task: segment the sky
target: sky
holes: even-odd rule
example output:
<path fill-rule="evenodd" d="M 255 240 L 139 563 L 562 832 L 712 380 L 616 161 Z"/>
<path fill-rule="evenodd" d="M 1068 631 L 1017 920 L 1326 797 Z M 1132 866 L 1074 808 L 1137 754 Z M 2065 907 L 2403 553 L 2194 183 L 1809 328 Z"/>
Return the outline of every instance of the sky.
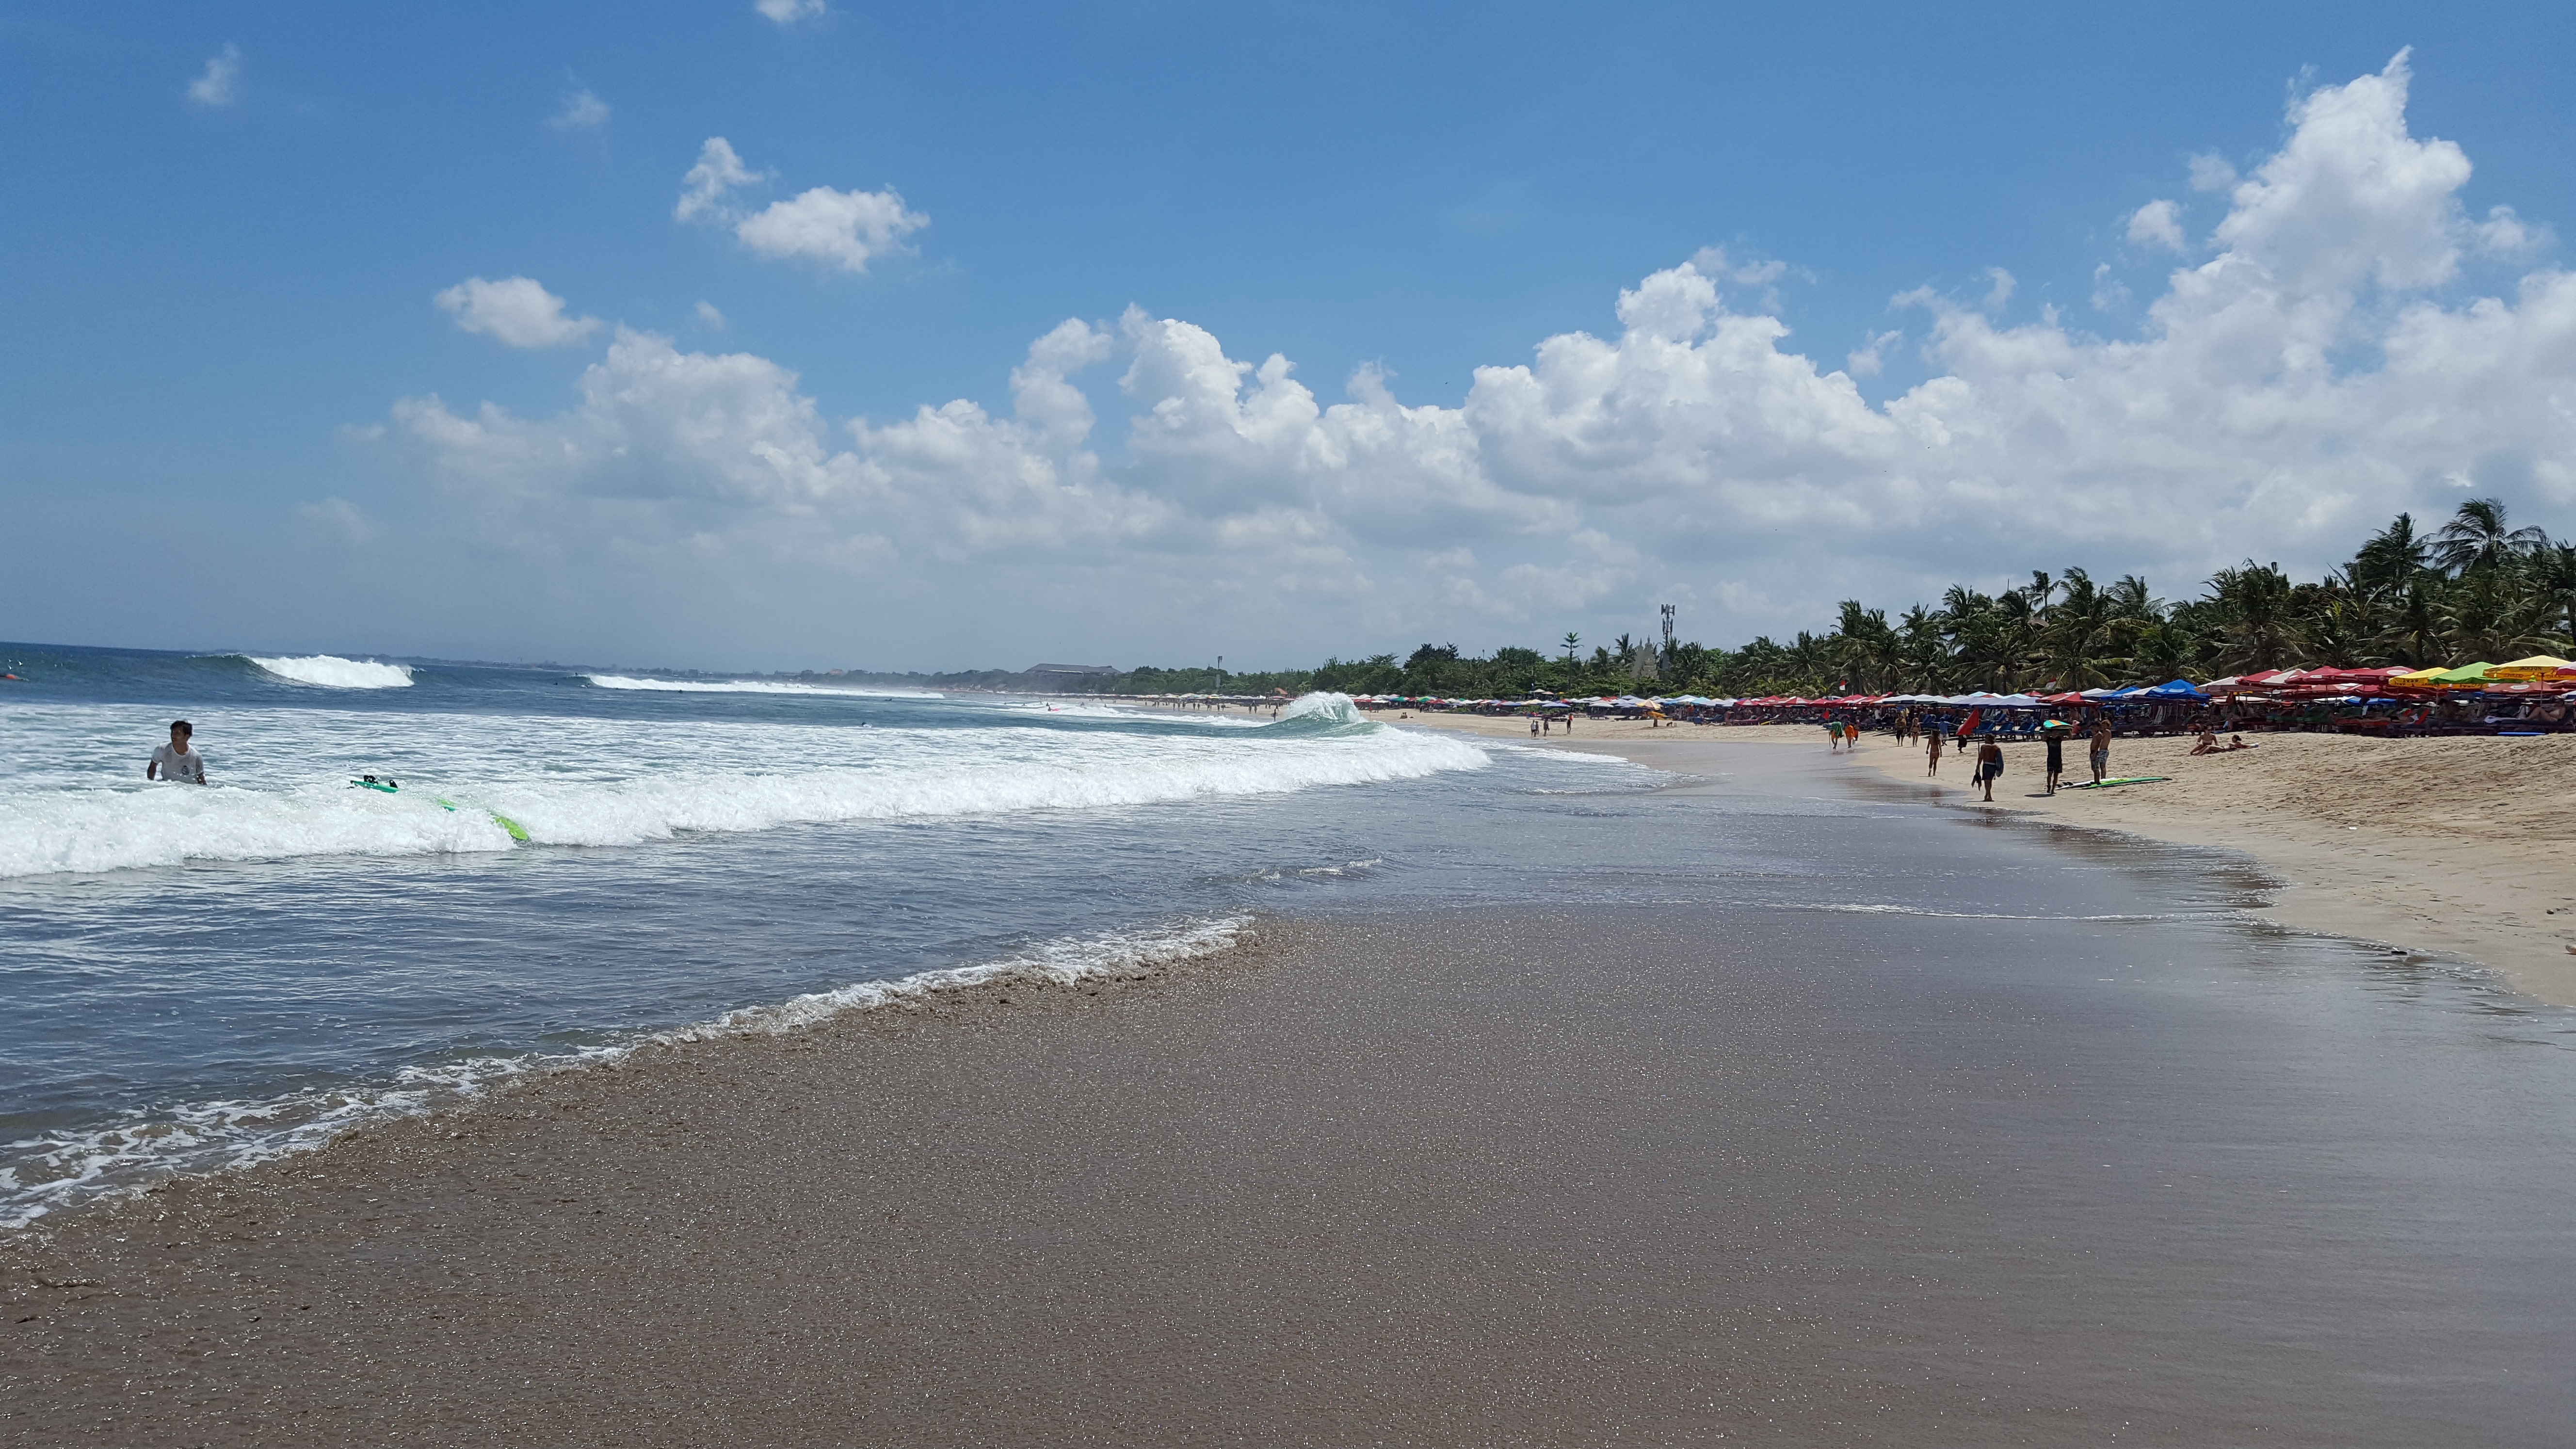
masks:
<path fill-rule="evenodd" d="M 2403 508 L 2431 518 L 2485 495 L 2558 535 L 2576 534 L 2576 294 L 2560 233 L 2576 221 L 2575 12 L 2562 5 L 1308 5 L 874 6 L 839 0 L 605 6 L 0 5 L 0 533 L 0 638 L 63 643 L 758 669 L 1019 667 L 1042 661 L 1290 667 L 1441 641 L 1474 650 L 1651 632 L 1660 603 L 1707 644 L 1824 628 L 1843 597 L 1890 609 L 2073 565 L 2187 597 L 2212 569 L 2250 557 L 2314 576 Z"/>

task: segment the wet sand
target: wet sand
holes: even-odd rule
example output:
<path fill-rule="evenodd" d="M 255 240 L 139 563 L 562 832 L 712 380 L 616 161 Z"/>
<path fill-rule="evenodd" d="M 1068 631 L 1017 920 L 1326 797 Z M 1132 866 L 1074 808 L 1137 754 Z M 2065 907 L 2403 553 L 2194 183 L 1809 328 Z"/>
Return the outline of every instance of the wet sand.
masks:
<path fill-rule="evenodd" d="M 1540 743 L 1605 752 L 1683 773 L 1743 771 L 1757 744 L 1796 749 L 1849 775 L 1882 777 L 1908 797 L 2111 830 L 2154 840 L 2239 850 L 2260 860 L 2283 883 L 2261 910 L 2284 925 L 2363 938 L 2482 964 L 2541 1001 L 2576 1006 L 2576 813 L 2567 809 L 2563 781 L 2576 776 L 2576 735 L 2528 739 L 2462 737 L 2383 740 L 2324 734 L 2257 734 L 2255 749 L 2193 758 L 2188 737 L 2115 741 L 2113 773 L 2168 776 L 2166 783 L 2045 795 L 2042 746 L 2034 742 L 2007 745 L 2007 771 L 1991 806 L 1973 799 L 1968 760 L 1946 754 L 1939 777 L 1927 779 L 1923 751 L 1872 734 L 1855 753 L 1831 754 L 1820 726 L 1660 727 L 1621 721 L 1585 721 L 1571 740 L 1552 734 Z M 1531 744 L 1522 720 L 1418 714 L 1409 722 Z M 2081 742 L 2069 741 L 2067 782 L 2090 779 Z"/>
<path fill-rule="evenodd" d="M 778 1037 L 705 1041 L 531 1084 L 478 1108 L 373 1130 L 315 1155 L 162 1190 L 0 1249 L 0 1439 L 12 1444 L 2071 1444 L 2534 1444 L 2563 1430 L 2576 1406 L 2562 1351 L 2576 1322 L 2567 1071 L 2460 1025 L 2490 1008 L 2442 976 L 2370 977 L 2310 941 L 2252 939 L 2240 965 L 2159 961 L 2154 937 L 2074 922 L 1914 919 L 1631 907 L 1262 922 L 1250 947 L 1103 989 L 992 987 Z M 2281 992 L 2345 1003 L 2331 1029 Z"/>

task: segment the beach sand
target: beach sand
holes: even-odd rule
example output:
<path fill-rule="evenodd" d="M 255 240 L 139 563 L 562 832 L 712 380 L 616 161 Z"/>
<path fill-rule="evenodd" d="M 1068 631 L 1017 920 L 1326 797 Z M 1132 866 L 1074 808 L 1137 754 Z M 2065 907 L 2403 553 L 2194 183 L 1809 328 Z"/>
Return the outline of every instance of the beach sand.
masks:
<path fill-rule="evenodd" d="M 2564 783 L 2576 776 L 2576 735 L 2528 739 L 2459 737 L 2382 740 L 2327 734 L 2259 733 L 2251 750 L 2194 758 L 2189 737 L 2115 740 L 2113 775 L 2163 775 L 2166 783 L 2044 794 L 2043 747 L 2035 742 L 2006 745 L 2007 768 L 1991 806 L 1975 800 L 1967 760 L 1946 751 L 1938 779 L 1926 778 L 1924 752 L 1877 733 L 1827 763 L 1857 777 L 1877 776 L 1911 797 L 2183 844 L 2230 848 L 2253 856 L 2283 883 L 2260 913 L 2292 928 L 2351 936 L 2492 968 L 2520 991 L 2556 1005 L 2576 1005 L 2576 821 Z M 1643 722 L 1584 721 L 1573 734 L 1531 741 L 1521 719 L 1416 714 L 1406 722 L 1514 741 L 1595 750 L 1686 774 L 1740 770 L 1751 752 L 1711 753 L 1700 746 L 1764 744 L 1830 756 L 1820 725 L 1651 727 Z M 2068 741 L 2066 782 L 2090 779 L 2082 741 Z"/>
<path fill-rule="evenodd" d="M 1992 923 L 1918 920 L 1903 958 L 1857 968 L 1885 918 L 1633 908 L 1260 923 L 1248 947 L 1103 989 L 988 987 L 776 1037 L 702 1041 L 524 1085 L 481 1106 L 372 1129 L 315 1154 L 165 1188 L 0 1247 L 0 1440 L 19 1445 L 798 1444 L 2506 1444 L 2538 1442 L 2576 1406 L 2556 1358 L 2568 1294 L 2552 1154 L 2514 1156 L 2496 1104 L 2301 1067 L 2303 1036 L 2178 979 L 2147 993 L 1993 949 Z M 2522 1206 L 2462 1218 L 2440 1173 L 2380 1170 L 2374 1156 L 2497 1158 L 2479 1200 Z"/>

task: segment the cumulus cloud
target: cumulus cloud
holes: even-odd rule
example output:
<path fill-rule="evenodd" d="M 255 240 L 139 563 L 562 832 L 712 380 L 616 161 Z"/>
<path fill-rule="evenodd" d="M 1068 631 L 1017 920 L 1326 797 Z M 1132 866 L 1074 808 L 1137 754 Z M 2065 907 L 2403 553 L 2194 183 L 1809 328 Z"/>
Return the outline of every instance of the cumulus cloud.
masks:
<path fill-rule="evenodd" d="M 236 45 L 228 43 L 217 53 L 207 60 L 203 72 L 185 88 L 188 99 L 198 105 L 215 108 L 228 107 L 235 103 L 241 66 L 241 53 Z"/>
<path fill-rule="evenodd" d="M 728 325 L 728 321 L 722 312 L 708 301 L 700 300 L 695 305 L 693 316 L 700 325 L 717 330 L 724 330 Z"/>
<path fill-rule="evenodd" d="M 789 369 L 756 355 L 691 352 L 658 335 L 621 331 L 554 417 L 404 401 L 396 426 L 497 546 L 729 569 L 728 579 L 876 580 L 899 597 L 953 599 L 957 568 L 1006 563 L 1017 613 L 1112 640 L 1161 639 L 1204 623 L 1295 657 L 1432 632 L 1466 641 L 1645 628 L 1663 597 L 1704 610 L 1685 630 L 1715 642 L 1815 623 L 1840 596 L 1900 607 L 1959 578 L 2003 581 L 2033 566 L 2145 572 L 2171 589 L 2247 552 L 2319 568 L 2400 508 L 2443 509 L 2466 479 L 2560 531 L 2576 477 L 2576 275 L 2544 266 L 2495 297 L 2459 294 L 2462 255 L 2534 245 L 2536 230 L 2505 211 L 2472 221 L 2457 201 L 2469 167 L 2457 146 L 2408 133 L 2403 54 L 2383 70 L 2297 99 L 2283 146 L 2235 179 L 2203 259 L 2171 271 L 2128 338 L 2071 331 L 2052 309 L 2025 326 L 2000 321 L 2013 279 L 1997 268 L 1983 297 L 1907 294 L 1927 314 L 1930 378 L 1877 405 L 1855 387 L 1902 339 L 1883 332 L 1830 372 L 1794 348 L 1778 314 L 1728 300 L 1768 280 L 1713 252 L 1645 277 L 1616 297 L 1615 328 L 1545 337 L 1524 360 L 1478 367 L 1457 402 L 1404 402 L 1383 374 L 1363 367 L 1327 402 L 1282 354 L 1237 354 L 1205 326 L 1133 308 L 1110 324 L 1069 320 L 1036 340 L 1009 376 L 1006 414 L 967 399 L 835 424 Z M 1127 423 L 1103 438 L 1095 399 L 1114 386 Z M 2094 276 L 2097 301 L 2126 299 L 2106 272 Z"/>
<path fill-rule="evenodd" d="M 929 217 L 907 209 L 900 195 L 890 188 L 876 192 L 845 192 L 818 186 L 740 220 L 734 231 L 745 246 L 767 258 L 816 260 L 846 271 L 864 273 L 871 258 L 908 250 L 901 239 L 929 224 Z"/>
<path fill-rule="evenodd" d="M 2129 218 L 2126 230 L 2127 241 L 2134 244 L 2159 246 L 2175 252 L 2185 251 L 2186 241 L 2180 222 L 2180 207 L 2171 200 L 2158 199 L 2147 203 L 2136 210 Z"/>
<path fill-rule="evenodd" d="M 680 220 L 700 219 L 729 226 L 746 249 L 771 259 L 816 261 L 848 272 L 865 273 L 872 258 L 909 252 L 903 239 L 929 224 L 930 217 L 911 210 L 891 187 L 874 193 L 817 187 L 747 215 L 730 200 L 735 189 L 767 178 L 768 173 L 752 172 L 724 137 L 706 140 L 697 162 L 683 177 L 684 188 L 674 214 Z"/>
<path fill-rule="evenodd" d="M 490 336 L 510 347 L 537 348 L 567 346 L 583 341 L 602 325 L 598 318 L 565 316 L 566 300 L 550 293 L 532 278 L 516 276 L 493 282 L 477 276 L 440 292 L 432 300 L 453 317 L 460 330 Z"/>
<path fill-rule="evenodd" d="M 783 27 L 791 26 L 801 21 L 818 17 L 825 13 L 824 0 L 755 0 L 755 11 Z"/>
<path fill-rule="evenodd" d="M 582 88 L 566 95 L 557 113 L 548 120 L 548 127 L 560 131 L 596 130 L 605 126 L 611 115 L 611 107 L 588 88 Z"/>

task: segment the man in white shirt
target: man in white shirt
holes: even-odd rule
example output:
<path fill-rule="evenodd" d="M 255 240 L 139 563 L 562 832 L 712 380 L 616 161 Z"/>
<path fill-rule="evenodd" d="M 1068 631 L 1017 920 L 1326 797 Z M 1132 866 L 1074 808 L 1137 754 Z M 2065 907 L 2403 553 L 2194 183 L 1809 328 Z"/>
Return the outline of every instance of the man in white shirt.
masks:
<path fill-rule="evenodd" d="M 178 720 L 171 725 L 169 743 L 155 748 L 147 766 L 146 778 L 206 785 L 202 756 L 190 750 L 193 727 L 187 720 Z"/>

